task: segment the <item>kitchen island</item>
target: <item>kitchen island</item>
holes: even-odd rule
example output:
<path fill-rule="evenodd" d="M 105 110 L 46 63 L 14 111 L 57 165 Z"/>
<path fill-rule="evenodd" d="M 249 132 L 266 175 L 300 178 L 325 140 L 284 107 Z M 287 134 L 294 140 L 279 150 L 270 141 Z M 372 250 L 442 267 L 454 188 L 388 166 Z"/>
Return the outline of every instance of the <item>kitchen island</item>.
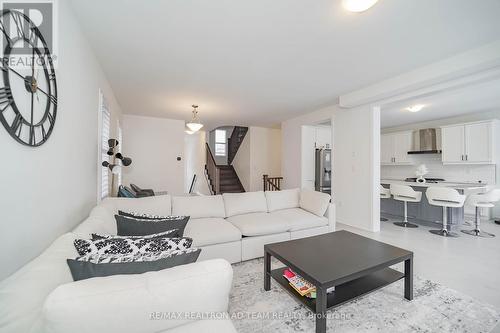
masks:
<path fill-rule="evenodd" d="M 479 183 L 461 183 L 451 182 L 423 183 L 409 182 L 404 180 L 390 179 L 381 179 L 382 186 L 389 188 L 391 184 L 411 186 L 414 190 L 422 192 L 422 199 L 420 203 L 408 203 L 408 217 L 416 223 L 429 222 L 442 224 L 443 212 L 441 207 L 430 205 L 424 192 L 430 187 L 448 187 L 456 189 L 462 194 L 466 194 L 482 192 L 488 189 L 488 185 Z M 381 213 L 396 216 L 403 216 L 403 203 L 392 199 L 381 199 Z M 464 221 L 464 207 L 460 208 L 448 208 L 448 225 L 455 227 L 460 226 Z"/>

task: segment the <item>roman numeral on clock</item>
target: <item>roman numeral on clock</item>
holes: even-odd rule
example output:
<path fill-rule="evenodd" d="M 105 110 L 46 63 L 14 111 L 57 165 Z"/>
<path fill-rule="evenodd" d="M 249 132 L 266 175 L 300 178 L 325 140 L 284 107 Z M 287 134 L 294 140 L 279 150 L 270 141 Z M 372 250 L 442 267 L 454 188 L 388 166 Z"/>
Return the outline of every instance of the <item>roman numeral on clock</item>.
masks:
<path fill-rule="evenodd" d="M 6 87 L 2 87 L 4 88 L 0 88 L 0 112 L 4 112 L 12 103 L 13 102 L 12 95 L 10 88 Z"/>
<path fill-rule="evenodd" d="M 17 113 L 11 125 L 11 131 L 15 133 L 19 136 L 21 132 L 23 123 L 23 118 L 21 114 L 19 113 Z"/>
<path fill-rule="evenodd" d="M 53 95 L 49 95 L 49 98 L 51 102 L 55 105 L 57 105 L 57 97 L 56 97 Z"/>

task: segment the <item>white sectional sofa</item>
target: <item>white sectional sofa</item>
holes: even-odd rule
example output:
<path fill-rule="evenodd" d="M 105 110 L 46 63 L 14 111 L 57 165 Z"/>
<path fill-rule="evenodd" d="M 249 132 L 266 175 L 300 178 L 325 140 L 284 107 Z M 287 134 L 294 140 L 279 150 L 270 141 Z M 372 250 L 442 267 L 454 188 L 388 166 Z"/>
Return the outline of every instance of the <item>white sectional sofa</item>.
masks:
<path fill-rule="evenodd" d="M 116 223 L 114 217 L 118 210 L 161 215 L 184 215 L 191 216 L 183 235 L 193 238 L 195 247 L 203 248 L 199 260 L 222 258 L 232 263 L 263 257 L 263 248 L 265 244 L 312 236 L 335 231 L 335 209 L 327 194 L 306 190 L 292 189 L 273 192 L 262 192 L 230 193 L 213 196 L 165 196 L 136 199 L 110 198 L 105 200 L 90 213 L 90 220 L 75 229 L 75 233 L 85 236 L 92 232 L 116 234 Z"/>
<path fill-rule="evenodd" d="M 335 230 L 335 207 L 329 203 L 329 196 L 316 192 L 295 190 L 276 192 L 255 192 L 202 197 L 177 197 L 163 196 L 134 199 L 110 198 L 103 201 L 93 209 L 89 217 L 71 232 L 61 236 L 39 256 L 8 278 L 0 282 L 0 333 L 31 332 L 35 333 L 132 332 L 236 332 L 229 318 L 221 320 L 221 316 L 227 315 L 228 303 L 232 280 L 232 267 L 228 264 L 262 256 L 264 244 L 315 235 Z M 90 233 L 117 234 L 114 214 L 121 210 L 161 215 L 187 215 L 191 217 L 185 229 L 185 235 L 193 238 L 194 245 L 202 249 L 198 262 L 165 270 L 135 275 L 123 275 L 95 278 L 74 282 L 65 259 L 78 256 L 72 242 L 77 238 L 88 238 Z M 166 319 L 165 314 L 175 312 L 215 313 L 217 318 L 188 318 Z"/>

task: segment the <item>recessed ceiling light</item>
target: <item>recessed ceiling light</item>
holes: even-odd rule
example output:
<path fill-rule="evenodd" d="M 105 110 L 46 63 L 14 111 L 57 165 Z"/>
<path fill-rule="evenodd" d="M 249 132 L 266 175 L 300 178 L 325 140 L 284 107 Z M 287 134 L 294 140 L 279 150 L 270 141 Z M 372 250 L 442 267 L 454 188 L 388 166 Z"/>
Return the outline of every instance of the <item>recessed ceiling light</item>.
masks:
<path fill-rule="evenodd" d="M 342 3 L 345 9 L 352 12 L 362 12 L 370 8 L 377 3 L 378 0 L 343 0 Z"/>
<path fill-rule="evenodd" d="M 417 112 L 421 111 L 425 106 L 426 105 L 421 104 L 418 104 L 405 108 L 405 110 L 409 111 L 414 113 Z"/>

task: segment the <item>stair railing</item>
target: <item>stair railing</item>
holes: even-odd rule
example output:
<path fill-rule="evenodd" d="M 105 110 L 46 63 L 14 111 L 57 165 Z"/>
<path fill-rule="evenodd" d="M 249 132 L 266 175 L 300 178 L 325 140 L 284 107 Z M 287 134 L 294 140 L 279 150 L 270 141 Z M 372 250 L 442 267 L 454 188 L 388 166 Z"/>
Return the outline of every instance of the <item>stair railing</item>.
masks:
<path fill-rule="evenodd" d="M 267 175 L 263 175 L 263 190 L 266 191 L 280 191 L 281 189 L 281 182 L 283 179 L 283 177 L 270 177 Z"/>
<path fill-rule="evenodd" d="M 210 181 L 212 189 L 212 194 L 216 194 L 220 193 L 220 169 L 216 162 L 209 146 L 207 142 L 206 147 L 206 166 L 208 177 Z"/>

